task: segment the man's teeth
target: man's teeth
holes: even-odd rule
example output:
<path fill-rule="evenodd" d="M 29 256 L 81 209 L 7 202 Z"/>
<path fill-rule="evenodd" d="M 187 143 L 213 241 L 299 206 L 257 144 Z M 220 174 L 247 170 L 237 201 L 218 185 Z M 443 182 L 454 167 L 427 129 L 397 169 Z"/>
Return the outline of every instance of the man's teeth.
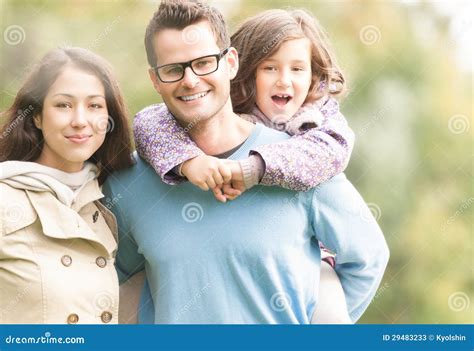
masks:
<path fill-rule="evenodd" d="M 184 101 L 189 101 L 196 100 L 196 99 L 204 97 L 206 94 L 207 96 L 207 92 L 202 92 L 193 95 L 185 96 L 181 96 L 180 99 L 182 99 Z"/>

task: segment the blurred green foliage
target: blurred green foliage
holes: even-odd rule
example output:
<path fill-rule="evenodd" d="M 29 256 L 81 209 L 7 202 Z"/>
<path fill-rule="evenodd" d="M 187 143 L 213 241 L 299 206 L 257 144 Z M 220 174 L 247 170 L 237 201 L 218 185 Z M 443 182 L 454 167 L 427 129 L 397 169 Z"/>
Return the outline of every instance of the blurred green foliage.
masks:
<path fill-rule="evenodd" d="M 453 20 L 436 9 L 432 4 L 385 1 L 239 1 L 224 0 L 212 2 L 223 11 L 232 32 L 244 18 L 268 8 L 301 7 L 308 9 L 317 17 L 330 36 L 339 61 L 349 80 L 349 95 L 342 101 L 342 111 L 358 136 L 347 175 L 361 193 L 381 225 L 391 250 L 390 263 L 374 301 L 360 322 L 365 323 L 473 323 L 474 286 L 473 271 L 473 179 L 472 70 L 461 70 L 456 60 L 457 38 L 472 32 L 472 22 L 457 23 L 455 34 L 448 32 Z M 89 48 L 108 59 L 114 66 L 132 116 L 145 106 L 161 101 L 148 78 L 146 57 L 143 42 L 145 27 L 157 6 L 157 1 L 22 1 L 0 0 L 0 21 L 3 37 L 0 41 L 0 110 L 5 110 L 11 103 L 22 81 L 34 63 L 49 49 L 63 45 L 71 45 Z M 20 26 L 19 37 L 8 37 L 11 26 Z M 464 3 L 458 3 L 462 12 Z"/>

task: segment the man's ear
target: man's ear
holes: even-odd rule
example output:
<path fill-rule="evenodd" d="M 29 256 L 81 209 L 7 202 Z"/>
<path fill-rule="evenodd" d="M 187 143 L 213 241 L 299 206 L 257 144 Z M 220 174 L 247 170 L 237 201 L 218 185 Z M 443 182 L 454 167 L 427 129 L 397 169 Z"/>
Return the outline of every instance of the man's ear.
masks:
<path fill-rule="evenodd" d="M 156 91 L 160 94 L 161 94 L 159 84 L 158 78 L 154 70 L 155 69 L 150 68 L 148 71 L 149 75 L 150 78 Z"/>
<path fill-rule="evenodd" d="M 239 62 L 238 53 L 236 49 L 232 47 L 230 47 L 228 52 L 226 55 L 226 59 L 229 71 L 231 81 L 233 79 L 234 79 L 238 71 L 239 67 Z"/>
<path fill-rule="evenodd" d="M 34 124 L 36 127 L 37 128 L 41 130 L 41 116 L 40 114 L 36 114 L 33 116 L 33 120 Z"/>

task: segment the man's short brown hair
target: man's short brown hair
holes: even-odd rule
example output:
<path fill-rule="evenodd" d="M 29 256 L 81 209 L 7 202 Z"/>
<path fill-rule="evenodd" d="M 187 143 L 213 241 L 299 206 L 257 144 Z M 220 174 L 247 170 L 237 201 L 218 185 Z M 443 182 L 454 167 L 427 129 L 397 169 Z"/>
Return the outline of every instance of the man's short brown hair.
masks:
<path fill-rule="evenodd" d="M 157 65 L 157 59 L 154 48 L 153 41 L 155 34 L 164 29 L 176 29 L 181 30 L 188 26 L 201 21 L 207 21 L 211 28 L 216 39 L 217 46 L 222 50 L 230 46 L 230 39 L 226 25 L 223 16 L 217 9 L 206 4 L 200 1 L 184 0 L 163 0 L 151 19 L 147 27 L 145 35 L 145 46 L 147 54 L 147 59 L 150 66 L 153 67 Z"/>

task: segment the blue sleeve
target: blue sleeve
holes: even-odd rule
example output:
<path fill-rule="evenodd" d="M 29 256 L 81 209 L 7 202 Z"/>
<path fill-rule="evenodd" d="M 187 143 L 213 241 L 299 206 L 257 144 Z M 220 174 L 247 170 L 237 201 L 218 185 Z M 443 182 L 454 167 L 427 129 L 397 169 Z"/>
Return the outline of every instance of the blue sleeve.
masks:
<path fill-rule="evenodd" d="M 322 242 L 324 246 L 336 253 L 336 264 L 335 269 L 340 279 L 346 298 L 349 314 L 353 322 L 357 321 L 367 308 L 373 298 L 382 279 L 389 257 L 389 250 L 381 230 L 361 196 L 345 176 L 341 174 L 313 189 L 312 210 L 312 225 L 317 239 Z"/>
<path fill-rule="evenodd" d="M 133 231 L 126 215 L 126 209 L 124 212 L 121 207 L 126 201 L 119 192 L 114 192 L 114 186 L 113 182 L 117 179 L 109 179 L 104 184 L 102 190 L 105 196 L 104 200 L 104 204 L 112 211 L 116 218 L 118 227 L 118 249 L 115 261 L 115 265 L 118 275 L 120 283 L 121 284 L 128 280 L 135 273 L 144 269 L 145 259 L 138 251 L 138 247 L 133 237 Z"/>
<path fill-rule="evenodd" d="M 155 315 L 154 314 L 154 305 L 149 284 L 147 279 L 145 279 L 144 287 L 143 288 L 141 294 L 139 306 L 138 324 L 154 324 Z"/>

